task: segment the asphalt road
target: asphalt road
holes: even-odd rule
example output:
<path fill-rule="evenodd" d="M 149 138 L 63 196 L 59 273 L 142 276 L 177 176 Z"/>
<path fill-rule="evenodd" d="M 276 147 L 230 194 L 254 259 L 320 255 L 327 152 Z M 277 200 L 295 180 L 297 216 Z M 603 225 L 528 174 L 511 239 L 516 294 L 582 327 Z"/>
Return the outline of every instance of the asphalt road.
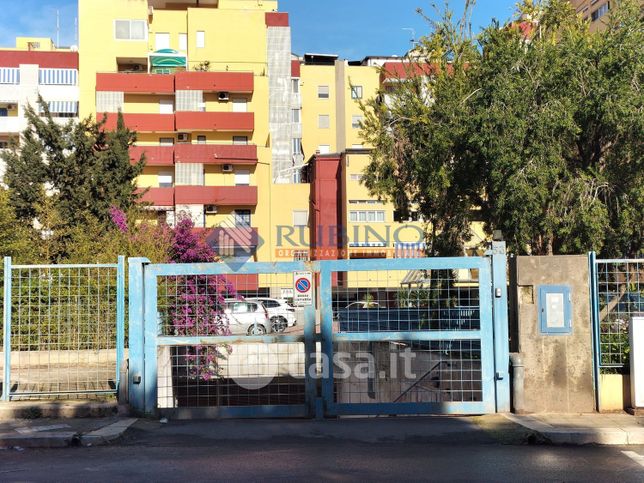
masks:
<path fill-rule="evenodd" d="M 162 435 L 136 431 L 118 445 L 105 447 L 38 450 L 0 450 L 0 481 L 160 481 L 336 481 L 401 481 L 424 480 L 513 481 L 644 481 L 644 466 L 621 452 L 628 451 L 644 456 L 644 447 L 565 447 L 530 445 L 504 445 L 494 441 L 432 443 L 408 441 L 370 442 L 321 438 L 273 438 L 249 441 L 244 439 L 217 441 L 216 434 L 211 437 L 193 436 L 187 433 Z"/>

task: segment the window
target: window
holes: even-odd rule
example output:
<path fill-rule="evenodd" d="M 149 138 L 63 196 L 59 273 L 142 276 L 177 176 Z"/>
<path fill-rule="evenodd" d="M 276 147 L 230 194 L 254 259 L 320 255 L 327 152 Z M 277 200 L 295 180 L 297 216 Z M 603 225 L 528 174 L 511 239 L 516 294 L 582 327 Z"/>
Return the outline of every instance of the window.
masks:
<path fill-rule="evenodd" d="M 330 95 L 329 94 L 329 86 L 321 85 L 322 86 L 318 86 L 318 98 L 321 99 L 329 99 Z"/>
<path fill-rule="evenodd" d="M 298 94 L 299 92 L 299 80 L 298 78 L 294 78 L 291 82 L 292 86 L 292 93 L 294 94 Z"/>
<path fill-rule="evenodd" d="M 155 49 L 158 50 L 165 49 L 169 49 L 170 47 L 170 34 L 168 33 L 156 33 L 155 36 Z"/>
<path fill-rule="evenodd" d="M 354 129 L 358 129 L 361 127 L 361 123 L 363 119 L 363 116 L 359 115 L 356 115 L 352 116 L 352 128 Z"/>
<path fill-rule="evenodd" d="M 0 117 L 7 117 L 8 115 L 8 109 L 6 107 L 2 107 L 1 109 L 0 107 Z"/>
<path fill-rule="evenodd" d="M 251 210 L 236 210 L 232 213 L 234 214 L 235 224 L 238 227 L 251 226 Z"/>
<path fill-rule="evenodd" d="M 350 211 L 349 218 L 351 222 L 385 222 L 385 212 L 380 210 L 374 211 Z"/>
<path fill-rule="evenodd" d="M 308 226 L 308 218 L 309 218 L 307 210 L 293 210 L 292 214 L 293 216 L 293 226 L 296 227 Z"/>
<path fill-rule="evenodd" d="M 206 144 L 206 136 L 204 135 L 198 135 L 197 138 L 197 144 Z"/>
<path fill-rule="evenodd" d="M 8 141 L 4 140 L 0 140 L 0 149 L 4 149 L 8 148 L 9 144 Z"/>
<path fill-rule="evenodd" d="M 610 7 L 610 3 L 608 1 L 606 4 L 602 5 L 596 10 L 591 13 L 591 18 L 592 22 L 597 20 L 603 16 L 609 11 Z"/>
<path fill-rule="evenodd" d="M 292 122 L 295 123 L 299 123 L 301 122 L 300 117 L 300 109 L 292 109 Z"/>
<path fill-rule="evenodd" d="M 363 175 L 361 174 L 357 174 L 354 173 L 350 174 L 350 180 L 353 181 L 358 181 L 358 182 L 362 180 Z"/>
<path fill-rule="evenodd" d="M 173 173 L 170 171 L 160 171 L 158 174 L 158 181 L 159 187 L 164 188 L 171 188 L 173 185 Z"/>
<path fill-rule="evenodd" d="M 146 40 L 147 24 L 145 20 L 114 20 L 114 35 L 116 40 Z"/>
<path fill-rule="evenodd" d="M 248 143 L 248 137 L 246 136 L 233 136 L 233 144 L 236 145 L 247 145 Z"/>
<path fill-rule="evenodd" d="M 205 31 L 197 31 L 196 34 L 196 48 L 204 48 L 205 46 Z"/>
<path fill-rule="evenodd" d="M 169 99 L 163 99 L 159 101 L 159 110 L 160 114 L 173 114 L 174 112 L 174 105 L 173 100 Z"/>
<path fill-rule="evenodd" d="M 179 50 L 184 52 L 187 51 L 187 42 L 188 36 L 187 38 L 187 33 L 179 33 Z"/>
<path fill-rule="evenodd" d="M 319 154 L 329 154 L 330 152 L 330 145 L 320 145 L 319 144 L 318 149 Z"/>
<path fill-rule="evenodd" d="M 232 102 L 233 108 L 233 112 L 247 112 L 247 100 L 245 99 L 241 99 L 237 98 L 239 99 L 233 99 Z"/>
<path fill-rule="evenodd" d="M 162 146 L 170 146 L 174 145 L 174 138 L 169 138 L 165 137 L 163 138 L 159 138 L 159 145 Z"/>
<path fill-rule="evenodd" d="M 361 86 L 351 86 L 351 98 L 354 99 L 362 99 L 363 95 L 363 87 Z"/>
<path fill-rule="evenodd" d="M 249 170 L 236 170 L 234 174 L 235 184 L 237 186 L 246 186 L 250 185 L 250 174 Z"/>
<path fill-rule="evenodd" d="M 321 129 L 328 129 L 330 126 L 330 119 L 329 115 L 324 114 L 323 116 L 322 114 L 318 116 L 318 127 Z"/>

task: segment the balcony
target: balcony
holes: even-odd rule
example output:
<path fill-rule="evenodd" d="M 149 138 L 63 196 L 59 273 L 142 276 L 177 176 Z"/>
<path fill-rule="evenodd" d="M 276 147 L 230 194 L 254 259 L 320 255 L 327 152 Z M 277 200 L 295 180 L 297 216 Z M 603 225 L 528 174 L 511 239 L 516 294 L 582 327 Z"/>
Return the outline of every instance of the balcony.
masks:
<path fill-rule="evenodd" d="M 96 78 L 96 91 L 109 91 L 129 93 L 154 94 L 174 94 L 174 75 L 158 74 L 136 73 L 97 73 Z"/>
<path fill-rule="evenodd" d="M 175 162 L 180 163 L 226 164 L 234 164 L 253 165 L 257 164 L 257 147 L 254 145 L 234 145 L 178 144 L 174 147 L 175 157 Z"/>
<path fill-rule="evenodd" d="M 136 191 L 140 192 L 144 192 L 144 193 L 140 201 L 150 203 L 156 207 L 174 207 L 174 188 L 148 188 L 146 192 L 146 188 L 141 188 Z"/>
<path fill-rule="evenodd" d="M 0 118 L 0 133 L 5 134 L 11 134 L 20 133 L 25 130 L 27 126 L 27 122 L 26 118 L 22 117 L 14 116 L 4 116 Z"/>
<path fill-rule="evenodd" d="M 135 164 L 139 160 L 142 154 L 145 154 L 145 158 L 146 166 L 172 166 L 174 163 L 174 146 L 131 146 L 129 151 L 131 164 Z"/>
<path fill-rule="evenodd" d="M 177 131 L 210 131 L 251 132 L 254 130 L 254 113 L 216 112 L 178 112 L 175 114 L 176 120 L 176 127 Z"/>
<path fill-rule="evenodd" d="M 257 205 L 258 193 L 256 186 L 228 186 L 224 187 L 210 186 L 175 186 L 175 204 L 197 204 L 223 206 L 253 206 Z"/>
<path fill-rule="evenodd" d="M 206 92 L 252 93 L 254 90 L 254 78 L 253 73 L 249 72 L 180 72 L 175 74 L 175 90 L 198 90 Z"/>
<path fill-rule="evenodd" d="M 125 125 L 131 130 L 138 132 L 174 132 L 174 114 L 123 114 Z M 116 129 L 118 115 L 113 113 L 108 113 L 105 128 L 107 130 L 112 130 Z M 99 114 L 99 119 L 101 118 Z"/>

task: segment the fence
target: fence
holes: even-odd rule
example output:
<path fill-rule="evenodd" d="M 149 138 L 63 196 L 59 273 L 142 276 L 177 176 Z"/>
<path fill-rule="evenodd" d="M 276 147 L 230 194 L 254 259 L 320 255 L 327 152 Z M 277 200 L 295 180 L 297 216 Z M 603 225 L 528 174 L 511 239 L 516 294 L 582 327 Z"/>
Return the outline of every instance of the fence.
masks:
<path fill-rule="evenodd" d="M 0 360 L 3 366 L 2 400 L 71 395 L 116 394 L 120 380 L 120 369 L 124 356 L 124 306 L 125 284 L 124 257 L 120 257 L 116 264 L 64 265 L 13 265 L 10 257 L 5 257 L 4 262 L 3 354 Z"/>
<path fill-rule="evenodd" d="M 130 259 L 129 396 L 133 409 L 150 414 L 158 412 L 175 417 L 294 417 L 354 414 L 486 413 L 509 410 L 507 311 L 504 246 L 500 244 L 485 257 L 321 261 L 315 262 L 247 263 L 233 269 L 225 264 L 150 264 L 144 259 Z M 293 295 L 302 272 L 311 273 L 315 292 L 311 306 L 294 308 L 278 302 Z M 456 276 L 459 272 L 472 275 L 467 279 Z"/>
<path fill-rule="evenodd" d="M 628 369 L 630 348 L 629 343 L 629 328 L 634 316 L 638 314 L 644 314 L 644 259 L 596 259 L 595 253 L 590 253 L 590 259 L 592 307 L 594 330 L 596 361 L 596 366 L 604 371 L 623 371 Z"/>

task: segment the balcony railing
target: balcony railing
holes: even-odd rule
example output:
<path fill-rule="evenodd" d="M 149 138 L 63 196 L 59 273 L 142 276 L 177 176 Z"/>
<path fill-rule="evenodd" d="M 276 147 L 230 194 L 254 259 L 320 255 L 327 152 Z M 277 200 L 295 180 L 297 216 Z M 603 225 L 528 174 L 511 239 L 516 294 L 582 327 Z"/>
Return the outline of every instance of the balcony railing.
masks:
<path fill-rule="evenodd" d="M 153 187 L 155 188 L 142 188 L 137 191 L 144 193 L 140 201 L 150 203 L 156 207 L 174 207 L 174 188 L 171 187 L 167 188 Z"/>
<path fill-rule="evenodd" d="M 171 94 L 174 94 L 175 86 L 174 75 L 160 74 L 134 73 L 97 73 L 96 78 L 96 91 L 111 91 L 129 93 Z"/>
<path fill-rule="evenodd" d="M 129 151 L 130 159 L 133 164 L 139 161 L 142 154 L 145 154 L 145 162 L 147 166 L 172 166 L 174 163 L 174 146 L 132 146 Z"/>
<path fill-rule="evenodd" d="M 185 143 L 174 146 L 175 162 L 180 163 L 226 164 L 256 164 L 258 160 L 257 155 L 257 147 L 253 145 L 194 144 Z"/>
<path fill-rule="evenodd" d="M 254 78 L 253 73 L 249 72 L 180 72 L 175 74 L 175 90 L 198 90 L 206 92 L 252 93 L 254 90 Z"/>
<path fill-rule="evenodd" d="M 257 205 L 258 191 L 256 186 L 175 186 L 175 204 L 197 204 L 223 206 L 253 206 Z"/>
<path fill-rule="evenodd" d="M 241 132 L 252 132 L 254 129 L 254 114 L 246 112 L 245 113 L 233 112 L 177 112 L 175 115 L 176 131 L 218 131 Z"/>

